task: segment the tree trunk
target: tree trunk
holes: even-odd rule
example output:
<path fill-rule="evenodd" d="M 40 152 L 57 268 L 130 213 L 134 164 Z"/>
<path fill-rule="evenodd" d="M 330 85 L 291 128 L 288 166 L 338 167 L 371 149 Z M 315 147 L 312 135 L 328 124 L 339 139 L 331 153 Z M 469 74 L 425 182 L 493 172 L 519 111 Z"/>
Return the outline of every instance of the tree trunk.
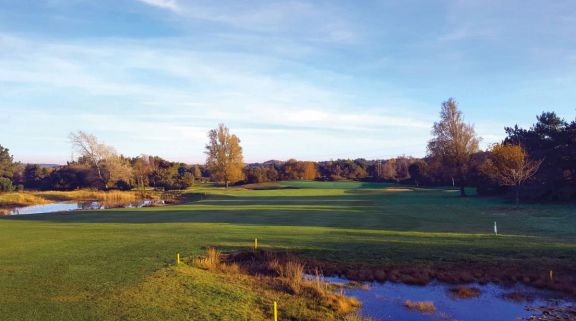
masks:
<path fill-rule="evenodd" d="M 228 181 L 225 181 L 225 188 L 228 189 L 229 183 Z"/>
<path fill-rule="evenodd" d="M 460 195 L 461 197 L 465 197 L 467 196 L 465 190 L 464 184 L 461 184 L 460 187 Z"/>

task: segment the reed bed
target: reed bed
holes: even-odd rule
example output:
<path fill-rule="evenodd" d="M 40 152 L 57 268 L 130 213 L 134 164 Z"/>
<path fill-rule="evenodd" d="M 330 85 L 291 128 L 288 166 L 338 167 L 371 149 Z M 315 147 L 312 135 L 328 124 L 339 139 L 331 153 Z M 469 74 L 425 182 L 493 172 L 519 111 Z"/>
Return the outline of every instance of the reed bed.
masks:
<path fill-rule="evenodd" d="M 28 193 L 14 192 L 9 193 L 0 193 L 0 207 L 12 207 L 33 205 L 37 205 L 50 203 L 50 201 L 41 197 Z"/>

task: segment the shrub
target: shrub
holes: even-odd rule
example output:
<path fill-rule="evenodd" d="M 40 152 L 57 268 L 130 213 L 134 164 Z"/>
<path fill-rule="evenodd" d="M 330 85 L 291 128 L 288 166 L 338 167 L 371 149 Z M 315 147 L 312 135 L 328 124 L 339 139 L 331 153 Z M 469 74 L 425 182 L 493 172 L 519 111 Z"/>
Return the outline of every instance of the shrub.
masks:
<path fill-rule="evenodd" d="M 10 179 L 4 177 L 0 177 L 0 192 L 10 192 L 14 190 L 14 188 Z"/>

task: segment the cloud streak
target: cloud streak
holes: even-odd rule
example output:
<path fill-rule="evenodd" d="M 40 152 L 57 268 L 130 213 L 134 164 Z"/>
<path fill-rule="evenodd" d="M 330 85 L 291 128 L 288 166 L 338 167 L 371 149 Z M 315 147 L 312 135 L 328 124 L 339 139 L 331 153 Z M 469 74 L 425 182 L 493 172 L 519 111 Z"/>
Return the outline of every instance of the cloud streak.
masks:
<path fill-rule="evenodd" d="M 176 0 L 136 0 L 136 1 L 152 6 L 164 9 L 168 9 L 175 12 L 180 12 L 180 8 Z"/>

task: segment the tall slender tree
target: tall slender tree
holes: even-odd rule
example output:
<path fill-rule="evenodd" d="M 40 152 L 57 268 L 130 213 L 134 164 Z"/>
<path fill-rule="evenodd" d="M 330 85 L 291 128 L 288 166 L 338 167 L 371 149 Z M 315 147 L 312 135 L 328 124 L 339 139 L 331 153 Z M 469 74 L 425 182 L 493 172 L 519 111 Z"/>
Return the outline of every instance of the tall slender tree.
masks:
<path fill-rule="evenodd" d="M 438 159 L 441 163 L 446 173 L 457 178 L 460 189 L 461 196 L 466 196 L 465 190 L 466 178 L 469 167 L 471 156 L 479 150 L 479 145 L 480 139 L 476 135 L 473 125 L 465 123 L 461 112 L 454 98 L 450 98 L 442 104 L 439 121 L 434 123 L 432 132 L 433 137 L 428 144 L 428 152 L 430 157 Z"/>
<path fill-rule="evenodd" d="M 223 124 L 219 124 L 218 128 L 208 131 L 209 142 L 206 146 L 205 152 L 207 156 L 206 165 L 213 180 L 225 183 L 227 189 L 230 182 L 234 183 L 244 179 L 244 175 L 243 171 L 244 165 L 242 150 L 240 143 L 240 139 L 235 135 L 230 133 L 229 129 Z"/>

